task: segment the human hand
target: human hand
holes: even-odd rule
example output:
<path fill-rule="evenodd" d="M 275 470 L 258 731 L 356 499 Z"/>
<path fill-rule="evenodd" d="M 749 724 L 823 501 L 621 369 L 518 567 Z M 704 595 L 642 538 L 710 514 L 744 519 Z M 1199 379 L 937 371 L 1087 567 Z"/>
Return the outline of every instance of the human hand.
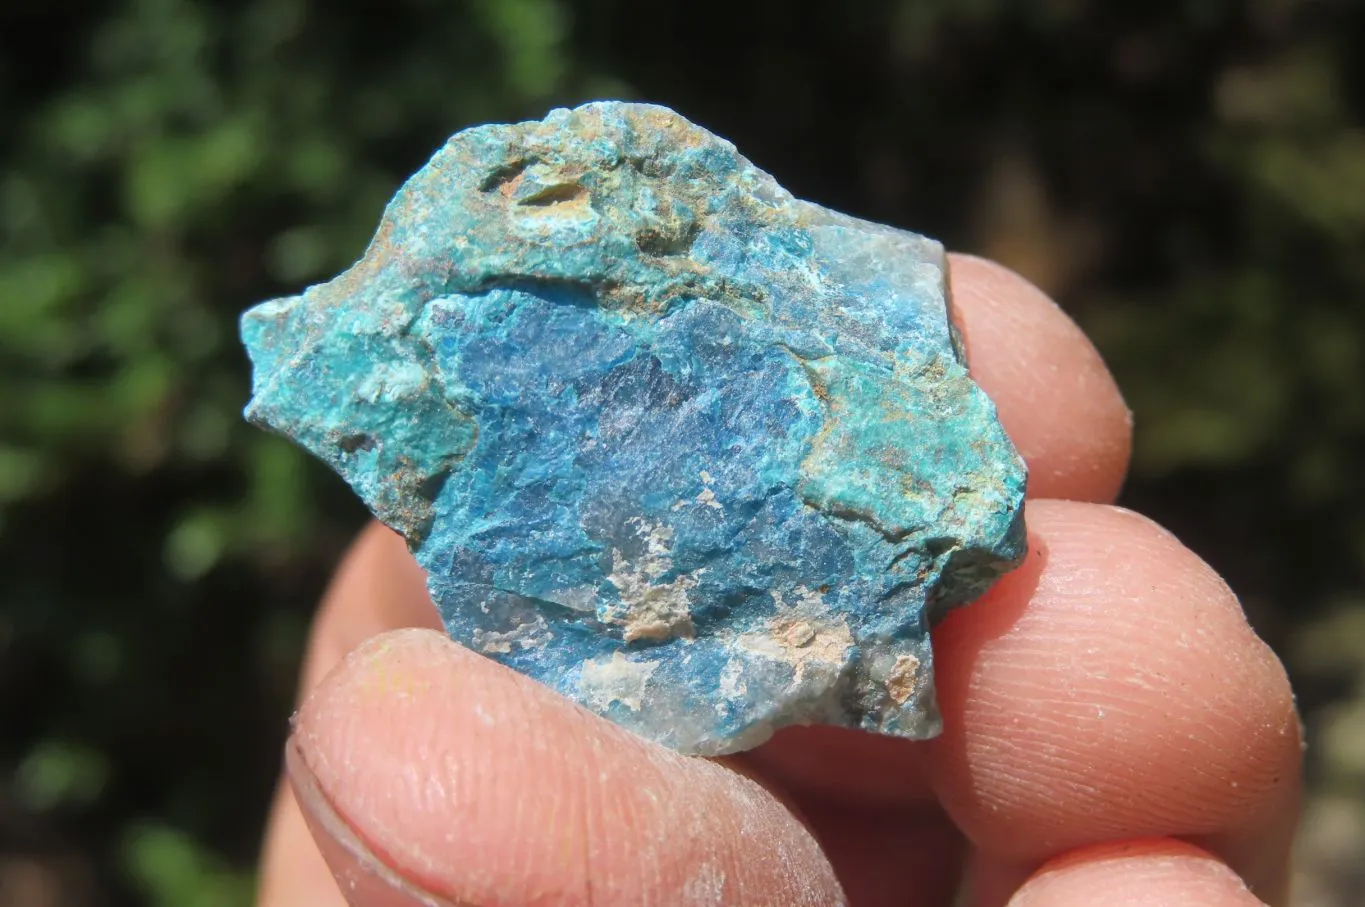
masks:
<path fill-rule="evenodd" d="M 1288 682 L 1276 657 L 1249 629 L 1236 598 L 1215 574 L 1174 538 L 1142 517 L 1109 506 L 1126 470 L 1130 439 L 1128 412 L 1094 349 L 1059 309 L 1023 280 L 986 261 L 955 256 L 952 288 L 973 374 L 997 403 L 1006 428 L 1030 464 L 1029 559 L 981 600 L 951 613 L 933 634 L 944 735 L 918 743 L 823 727 L 786 729 L 755 751 L 719 761 L 682 757 L 630 734 L 430 630 L 440 628 L 420 571 L 397 537 L 376 525 L 363 534 L 343 563 L 316 619 L 303 676 L 304 700 L 285 755 L 290 785 L 281 784 L 267 833 L 259 907 L 361 907 L 574 905 L 931 907 L 951 904 L 964 880 L 974 906 L 1230 907 L 1284 902 L 1299 792 L 1300 731 Z"/>

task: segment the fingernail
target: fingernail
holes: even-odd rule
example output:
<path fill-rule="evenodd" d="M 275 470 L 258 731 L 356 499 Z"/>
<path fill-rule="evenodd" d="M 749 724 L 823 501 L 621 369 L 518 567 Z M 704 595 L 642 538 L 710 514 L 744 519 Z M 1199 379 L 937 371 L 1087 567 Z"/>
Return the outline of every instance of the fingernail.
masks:
<path fill-rule="evenodd" d="M 429 893 L 405 878 L 377 857 L 338 813 L 310 768 L 296 738 L 291 737 L 286 746 L 285 767 L 293 792 L 313 836 L 343 895 L 352 907 L 467 907 Z"/>

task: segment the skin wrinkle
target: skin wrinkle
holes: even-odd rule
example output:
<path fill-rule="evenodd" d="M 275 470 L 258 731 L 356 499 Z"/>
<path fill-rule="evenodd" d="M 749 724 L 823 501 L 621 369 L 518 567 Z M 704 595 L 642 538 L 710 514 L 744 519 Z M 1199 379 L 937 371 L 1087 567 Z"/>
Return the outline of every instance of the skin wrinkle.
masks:
<path fill-rule="evenodd" d="M 583 841 L 581 869 L 582 887 L 580 898 L 584 904 L 591 905 L 595 901 L 594 871 L 595 857 L 594 850 L 600 846 L 609 852 L 613 836 L 604 834 L 606 822 L 602 812 L 602 799 L 594 794 L 593 778 L 602 778 L 599 789 L 608 790 L 611 780 L 607 773 L 594 763 L 600 751 L 594 746 L 586 756 L 594 762 L 587 762 L 578 776 L 579 784 L 575 796 L 584 804 L 579 831 Z M 622 809 L 619 827 L 633 838 L 638 831 L 638 821 L 628 801 Z M 647 861 L 647 855 L 641 854 L 641 864 L 654 869 L 657 864 Z M 642 889 L 647 893 L 650 888 L 650 879 L 642 881 Z M 609 890 L 614 886 L 609 877 L 605 886 Z M 604 864 L 610 867 L 614 863 L 608 859 Z"/>
<path fill-rule="evenodd" d="M 727 852 L 723 849 L 713 847 L 709 860 L 703 865 L 714 866 L 713 895 L 704 903 L 709 906 L 722 904 L 729 881 L 733 877 L 742 878 L 743 874 L 738 872 L 735 852 Z M 728 836 L 739 840 L 739 827 L 743 820 L 741 815 L 738 823 L 732 818 L 727 821 Z"/>
<path fill-rule="evenodd" d="M 1201 803 L 1198 789 L 1208 785 L 1226 783 L 1231 760 L 1216 761 L 1225 748 L 1188 746 L 1189 736 L 1176 739 L 1162 733 L 1142 740 L 1135 739 L 1131 731 L 1120 736 L 1115 742 L 1147 746 L 1139 752 L 1137 761 L 1124 763 L 1119 774 L 1110 773 L 1105 784 L 1082 784 L 1075 772 L 1076 765 L 1085 759 L 1087 747 L 1070 745 L 1083 730 L 1058 719 L 1042 719 L 1029 728 L 1042 739 L 1031 739 L 1028 744 L 1007 745 L 1000 748 L 995 761 L 1004 766 L 1028 765 L 1030 770 L 1009 772 L 1008 779 L 1014 796 L 1003 801 L 1025 806 L 1032 797 L 1063 789 L 1074 794 L 1066 800 L 1075 803 L 1074 814 L 1084 816 L 1086 803 L 1100 803 L 1127 792 L 1130 787 L 1140 789 L 1143 778 L 1158 775 L 1171 760 L 1166 755 L 1149 755 L 1173 749 L 1191 766 L 1193 777 L 1177 797 L 1170 798 L 1175 803 Z M 1179 819 L 1181 830 L 1190 833 L 1206 831 L 1217 826 L 1224 816 L 1210 816 L 1207 810 L 1195 807 L 1191 816 Z M 1155 829 L 1170 821 L 1171 805 L 1167 803 L 1160 808 L 1138 809 L 1143 801 L 1130 797 L 1130 815 L 1136 813 Z M 1226 810 L 1231 816 L 1241 812 L 1251 797 L 1242 796 L 1228 803 Z M 1141 717 L 1144 713 L 1137 708 L 1129 713 L 1131 717 Z M 1046 706 L 1049 700 L 1039 697 L 1039 706 Z"/>
<path fill-rule="evenodd" d="M 949 745 L 960 745 L 969 775 L 949 774 L 936 783 L 971 837 L 994 852 L 1025 859 L 1106 837 L 1170 833 L 1198 835 L 1237 825 L 1274 807 L 1284 750 L 1276 741 L 1290 726 L 1285 686 L 1270 655 L 1245 626 L 1240 606 L 1225 585 L 1166 533 L 1128 512 L 1089 507 L 1089 520 L 1080 519 L 1081 506 L 1035 502 L 1030 507 L 1030 525 L 1044 526 L 1052 549 L 1031 598 L 1039 605 L 998 623 L 998 633 L 985 639 L 991 653 L 986 670 L 971 669 L 971 657 L 950 665 L 943 678 L 946 697 L 960 697 L 968 735 L 949 727 Z M 950 649 L 956 620 L 972 620 L 981 603 L 944 624 Z M 1106 650 L 1107 670 L 1100 670 L 1088 653 Z M 1184 646 L 1163 646 L 1153 642 L 1181 633 Z M 1077 563 L 1113 563 L 1114 569 L 1074 568 Z M 1165 563 L 1168 570 L 1156 577 L 1145 565 Z M 1248 700 L 1246 690 L 1267 691 Z"/>
<path fill-rule="evenodd" d="M 638 889 L 641 903 L 650 906 L 661 903 L 675 883 L 678 868 L 690 860 L 703 858 L 704 849 L 695 847 L 697 842 L 705 839 L 697 834 L 695 827 L 699 820 L 691 801 L 679 795 L 671 769 L 686 774 L 687 766 L 661 756 L 659 760 L 633 778 L 620 778 L 611 784 L 617 790 L 634 785 L 641 796 L 620 798 L 612 802 L 610 812 L 599 808 L 595 813 L 599 820 L 584 831 L 609 847 L 608 866 L 630 867 L 632 853 L 643 875 L 634 880 L 626 873 L 612 880 L 610 895 L 623 898 L 633 889 Z M 663 828 L 687 829 L 686 833 L 678 836 L 683 847 L 670 849 L 667 835 L 659 833 Z M 638 842 L 633 850 L 631 842 Z"/>

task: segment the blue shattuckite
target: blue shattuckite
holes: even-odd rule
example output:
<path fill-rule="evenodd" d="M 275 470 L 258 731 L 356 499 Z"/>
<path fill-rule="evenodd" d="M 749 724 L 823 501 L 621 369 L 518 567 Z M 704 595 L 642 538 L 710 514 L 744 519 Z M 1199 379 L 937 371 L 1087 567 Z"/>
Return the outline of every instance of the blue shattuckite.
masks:
<path fill-rule="evenodd" d="M 920 739 L 938 733 L 928 628 L 947 608 L 975 597 L 1022 558 L 1025 468 L 984 393 L 970 380 L 949 316 L 944 252 L 937 242 L 798 201 L 724 141 L 661 106 L 606 102 L 552 112 L 541 122 L 477 127 L 457 134 L 396 194 L 364 259 L 332 281 L 249 310 L 241 327 L 255 367 L 249 419 L 294 439 L 342 474 L 380 519 L 407 537 L 451 636 L 637 733 L 689 754 L 717 754 L 751 748 L 783 725 L 825 723 Z"/>

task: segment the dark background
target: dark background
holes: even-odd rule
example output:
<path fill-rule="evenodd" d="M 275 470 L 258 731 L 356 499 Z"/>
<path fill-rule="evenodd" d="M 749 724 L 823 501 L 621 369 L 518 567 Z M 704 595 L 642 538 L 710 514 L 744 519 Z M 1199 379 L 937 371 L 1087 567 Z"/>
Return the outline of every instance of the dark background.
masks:
<path fill-rule="evenodd" d="M 1311 787 L 1300 859 L 1302 907 L 1354 907 L 1365 902 L 1365 132 L 1365 3 L 1295 0 L 1111 3 L 1098 0 L 851 0 L 804 2 L 569 0 L 238 0 L 55 0 L 0 4 L 0 905 L 232 907 L 249 903 L 256 845 L 283 735 L 303 636 L 322 581 L 364 514 L 341 483 L 288 445 L 240 423 L 248 378 L 234 319 L 248 304 L 331 276 L 359 255 L 390 192 L 454 130 L 479 122 L 540 116 L 552 105 L 613 96 L 661 101 L 726 137 L 797 194 L 854 214 L 914 229 L 1012 265 L 1058 298 L 1106 354 L 1137 417 L 1136 457 L 1125 503 L 1162 520 L 1231 580 L 1260 630 L 1288 661 L 1309 726 Z"/>

